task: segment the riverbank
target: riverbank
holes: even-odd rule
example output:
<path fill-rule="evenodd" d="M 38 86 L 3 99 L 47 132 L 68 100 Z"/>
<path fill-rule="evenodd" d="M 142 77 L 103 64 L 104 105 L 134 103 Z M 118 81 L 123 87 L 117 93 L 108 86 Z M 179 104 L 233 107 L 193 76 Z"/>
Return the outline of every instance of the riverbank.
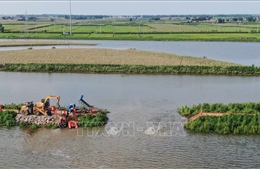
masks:
<path fill-rule="evenodd" d="M 227 67 L 215 66 L 154 66 L 132 65 L 111 65 L 89 64 L 6 64 L 0 66 L 0 71 L 21 72 L 32 72 L 65 73 L 109 73 L 132 74 L 177 74 L 200 75 L 222 75 L 243 76 L 260 76 L 260 67 L 248 66 L 231 66 Z"/>
<path fill-rule="evenodd" d="M 185 106 L 178 108 L 178 112 L 184 117 L 188 118 L 188 122 L 183 126 L 188 130 L 195 132 L 209 133 L 228 134 L 260 134 L 260 103 L 254 103 L 251 102 L 247 103 L 234 103 L 224 104 L 220 103 L 210 104 L 206 103 L 192 106 L 191 107 Z"/>

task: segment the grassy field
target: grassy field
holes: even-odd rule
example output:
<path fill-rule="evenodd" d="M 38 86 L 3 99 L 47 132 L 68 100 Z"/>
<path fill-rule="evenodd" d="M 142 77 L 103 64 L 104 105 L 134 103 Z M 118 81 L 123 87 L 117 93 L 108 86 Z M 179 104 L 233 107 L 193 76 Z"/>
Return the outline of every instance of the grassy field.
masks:
<path fill-rule="evenodd" d="M 5 32 L 0 34 L 0 38 L 24 38 L 47 39 L 93 39 L 116 40 L 161 40 L 180 41 L 184 40 L 189 41 L 189 40 L 208 41 L 249 41 L 256 42 L 260 41 L 258 27 L 258 22 L 243 22 L 245 23 L 233 22 L 220 24 L 215 22 L 204 22 L 188 23 L 183 20 L 164 20 L 159 21 L 137 20 L 133 21 L 125 20 L 115 20 L 111 19 L 105 20 L 73 20 L 72 25 L 72 36 L 67 36 L 61 35 L 65 32 L 69 33 L 69 21 L 64 19 L 65 20 L 56 20 L 55 22 L 45 21 L 37 22 L 5 21 L 0 21 L 5 28 Z"/>
<path fill-rule="evenodd" d="M 56 33 L 28 33 L 30 34 L 22 33 L 0 33 L 0 38 L 3 39 L 62 39 L 66 40 L 71 39 L 78 39 L 101 40 L 133 40 L 168 41 L 224 41 L 245 42 L 260 42 L 260 34 L 242 33 L 237 34 L 229 33 L 213 33 L 209 34 L 197 33 L 189 33 L 177 34 L 173 33 L 161 34 L 144 34 L 140 33 L 118 34 L 110 34 L 108 33 L 104 34 L 100 33 L 95 33 L 73 34 L 72 36 L 68 35 L 63 35 Z"/>
<path fill-rule="evenodd" d="M 131 49 L 126 50 L 104 49 L 53 49 L 49 50 L 45 49 L 34 49 L 30 50 L 26 50 L 4 51 L 0 51 L 0 64 L 6 64 L 10 63 L 17 64 L 21 63 L 24 64 L 30 63 L 47 64 L 98 64 L 121 65 L 159 65 L 157 66 L 168 65 L 170 66 L 175 65 L 184 65 L 207 66 L 236 66 L 236 64 L 199 57 L 182 56 L 171 54 L 155 52 L 142 51 Z"/>
<path fill-rule="evenodd" d="M 51 46 L 68 45 L 84 45 L 93 46 L 97 44 L 91 43 L 84 43 L 72 42 L 66 43 L 68 42 L 63 42 L 47 41 L 12 41 L 6 42 L 0 41 L 0 47 L 4 47 L 21 46 Z"/>

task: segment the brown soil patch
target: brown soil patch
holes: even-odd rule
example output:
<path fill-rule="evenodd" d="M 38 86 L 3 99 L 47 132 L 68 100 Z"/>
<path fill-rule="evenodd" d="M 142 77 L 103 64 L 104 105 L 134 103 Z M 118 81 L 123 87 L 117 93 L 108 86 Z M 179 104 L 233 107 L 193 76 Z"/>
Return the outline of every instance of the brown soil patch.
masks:
<path fill-rule="evenodd" d="M 200 57 L 196 57 L 182 56 L 171 54 L 155 52 L 141 51 L 130 49 L 126 50 L 104 49 L 77 49 L 72 48 L 68 49 L 42 49 L 22 50 L 4 51 L 0 51 L 0 64 L 7 63 L 45 63 L 78 64 L 116 64 L 139 65 L 187 65 L 210 66 L 233 66 L 237 64 L 220 61 L 213 60 Z"/>

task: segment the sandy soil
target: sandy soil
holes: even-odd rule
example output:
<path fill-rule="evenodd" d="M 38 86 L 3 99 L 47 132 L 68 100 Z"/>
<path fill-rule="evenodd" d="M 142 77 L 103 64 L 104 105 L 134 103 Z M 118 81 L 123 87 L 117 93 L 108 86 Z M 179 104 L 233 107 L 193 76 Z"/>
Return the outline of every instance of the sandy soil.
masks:
<path fill-rule="evenodd" d="M 225 62 L 212 60 L 200 57 L 196 57 L 182 56 L 172 54 L 153 52 L 144 51 L 140 51 L 132 49 L 125 50 L 105 49 L 92 49 L 90 48 L 86 49 L 82 49 L 68 48 L 66 49 L 42 49 L 22 50 L 4 51 L 0 51 L 0 64 L 7 63 L 50 63 L 73 64 L 117 64 L 140 65 L 189 65 L 222 66 L 231 66 L 236 64 Z"/>

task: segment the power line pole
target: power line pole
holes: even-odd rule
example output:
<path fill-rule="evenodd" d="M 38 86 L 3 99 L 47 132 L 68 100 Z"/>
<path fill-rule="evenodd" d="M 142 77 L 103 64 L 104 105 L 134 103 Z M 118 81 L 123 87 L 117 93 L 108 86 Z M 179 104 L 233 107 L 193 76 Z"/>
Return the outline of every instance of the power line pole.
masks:
<path fill-rule="evenodd" d="M 70 35 L 72 35 L 72 30 L 71 25 L 72 27 L 71 18 L 71 0 L 70 1 Z"/>
<path fill-rule="evenodd" d="M 26 9 L 25 14 L 25 32 L 28 37 L 28 24 L 27 21 L 28 23 L 27 11 Z"/>

